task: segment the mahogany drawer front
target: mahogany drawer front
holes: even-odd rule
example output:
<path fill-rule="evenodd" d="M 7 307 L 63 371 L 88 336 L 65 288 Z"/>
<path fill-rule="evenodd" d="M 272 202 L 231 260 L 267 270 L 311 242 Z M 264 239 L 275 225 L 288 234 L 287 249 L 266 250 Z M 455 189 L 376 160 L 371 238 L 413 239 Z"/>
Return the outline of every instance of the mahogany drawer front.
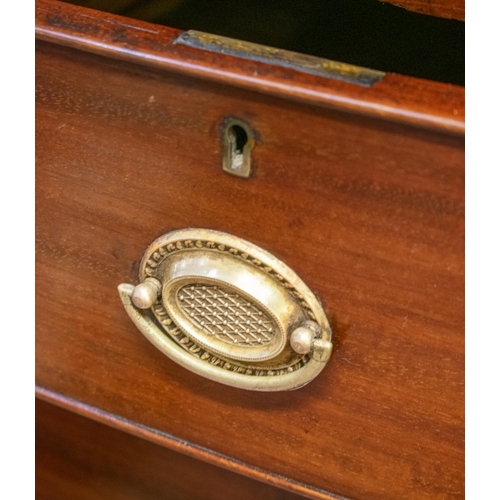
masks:
<path fill-rule="evenodd" d="M 102 498 L 123 500 L 130 499 L 155 500 L 165 498 L 176 500 L 197 498 L 207 500 L 225 498 L 237 498 L 243 500 L 262 498 L 269 500 L 299 500 L 305 498 L 270 486 L 180 454 L 41 401 L 36 402 L 36 465 L 37 469 L 36 496 L 38 500 L 54 500 L 71 498 L 78 500 Z"/>
<path fill-rule="evenodd" d="M 46 42 L 37 42 L 37 382 L 46 398 L 52 392 L 141 428 L 146 428 L 230 458 L 248 475 L 267 474 L 266 480 L 314 498 L 449 498 L 463 495 L 464 435 L 463 236 L 463 137 L 300 103 L 166 71 L 151 69 Z M 333 328 L 335 343 L 332 359 L 317 379 L 299 391 L 268 394 L 226 387 L 193 374 L 171 362 L 144 339 L 124 312 L 115 287 L 122 282 L 137 283 L 138 264 L 146 247 L 159 235 L 184 227 L 210 228 L 234 234 L 267 249 L 295 270 L 322 301 Z M 252 176 L 246 180 L 223 173 L 219 127 L 229 115 L 246 121 L 256 133 L 257 143 L 252 153 Z"/>

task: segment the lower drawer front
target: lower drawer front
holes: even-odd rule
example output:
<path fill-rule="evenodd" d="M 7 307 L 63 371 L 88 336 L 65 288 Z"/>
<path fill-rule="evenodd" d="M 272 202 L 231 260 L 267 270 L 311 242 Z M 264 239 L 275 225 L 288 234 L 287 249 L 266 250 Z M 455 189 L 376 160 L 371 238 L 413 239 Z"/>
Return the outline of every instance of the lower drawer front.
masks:
<path fill-rule="evenodd" d="M 46 43 L 37 44 L 37 384 L 43 388 L 256 467 L 306 487 L 310 497 L 342 496 L 361 499 L 444 498 L 463 495 L 464 439 L 463 332 L 463 142 L 461 138 L 304 105 L 186 77 L 154 71 Z M 240 390 L 208 381 L 175 365 L 150 345 L 131 323 L 121 305 L 115 286 L 123 282 L 137 283 L 138 264 L 146 247 L 159 235 L 184 227 L 210 228 L 234 234 L 267 249 L 295 270 L 320 298 L 332 325 L 336 345 L 330 362 L 317 379 L 299 391 L 268 394 Z M 257 134 L 249 180 L 223 173 L 219 127 L 229 115 L 246 121 Z"/>
<path fill-rule="evenodd" d="M 214 500 L 222 498 L 248 500 L 260 499 L 269 500 L 299 500 L 304 497 L 275 488 L 185 456 L 80 416 L 39 400 L 36 405 L 36 499 L 41 500 L 65 500 L 69 498 L 76 500 L 96 499 L 117 500 L 199 499 Z"/>

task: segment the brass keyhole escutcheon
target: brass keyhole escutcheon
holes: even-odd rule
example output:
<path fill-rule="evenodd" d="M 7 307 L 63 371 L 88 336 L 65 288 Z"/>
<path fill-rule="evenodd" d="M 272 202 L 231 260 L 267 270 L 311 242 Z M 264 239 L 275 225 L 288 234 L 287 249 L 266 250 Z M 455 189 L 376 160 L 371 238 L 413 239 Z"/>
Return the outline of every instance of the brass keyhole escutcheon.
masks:
<path fill-rule="evenodd" d="M 143 258 L 140 270 L 140 284 L 136 286 L 125 284 L 118 286 L 121 299 L 130 317 L 146 338 L 171 359 L 195 373 L 224 384 L 249 390 L 274 391 L 298 389 L 315 378 L 324 367 L 332 352 L 331 330 L 323 310 L 315 296 L 298 276 L 287 266 L 272 255 L 255 245 L 229 234 L 205 229 L 183 229 L 163 235 L 150 245 Z"/>

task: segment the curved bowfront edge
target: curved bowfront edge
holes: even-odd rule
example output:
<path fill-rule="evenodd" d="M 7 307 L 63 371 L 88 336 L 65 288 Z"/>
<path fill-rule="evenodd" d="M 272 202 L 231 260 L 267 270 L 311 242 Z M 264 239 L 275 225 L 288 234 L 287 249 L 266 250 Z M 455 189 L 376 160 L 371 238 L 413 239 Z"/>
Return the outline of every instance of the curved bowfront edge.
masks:
<path fill-rule="evenodd" d="M 135 307 L 132 301 L 132 294 L 135 287 L 130 284 L 119 284 L 118 289 L 121 300 L 127 313 L 140 332 L 159 350 L 177 364 L 201 376 L 226 385 L 249 390 L 274 392 L 298 389 L 308 383 L 318 375 L 324 367 L 329 357 L 329 351 L 325 356 L 325 347 L 322 340 L 320 339 L 310 361 L 303 367 L 293 372 L 271 377 L 252 376 L 227 370 L 207 363 L 190 354 L 169 338 L 167 334 L 161 331 L 149 316 L 148 312 Z"/>
<path fill-rule="evenodd" d="M 94 406 L 43 387 L 36 385 L 35 390 L 36 398 L 87 418 L 158 445 L 207 463 L 264 483 L 316 500 L 348 500 L 347 498 L 316 487 L 270 471 L 262 469 L 254 464 L 243 462 L 231 456 L 225 455 L 213 450 L 185 440 L 156 428 L 149 427 L 137 421 L 126 418 L 122 415 L 110 412 L 103 408 Z"/>
<path fill-rule="evenodd" d="M 225 53 L 215 53 L 176 43 L 183 33 L 179 30 L 85 8 L 54 0 L 36 0 L 36 35 L 38 39 L 92 53 L 162 70 L 171 71 L 284 98 L 297 100 L 306 103 L 445 132 L 463 135 L 465 131 L 465 119 L 464 88 L 457 86 L 394 74 L 388 74 L 369 87 L 301 72 L 289 67 L 274 66 L 258 60 L 245 60 L 243 64 L 237 64 L 240 59 Z"/>

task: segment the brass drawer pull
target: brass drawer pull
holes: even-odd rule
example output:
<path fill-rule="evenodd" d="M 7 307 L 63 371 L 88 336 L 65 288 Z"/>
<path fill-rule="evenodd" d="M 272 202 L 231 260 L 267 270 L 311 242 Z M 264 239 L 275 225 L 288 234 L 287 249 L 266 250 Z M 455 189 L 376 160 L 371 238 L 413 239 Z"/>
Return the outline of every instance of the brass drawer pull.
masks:
<path fill-rule="evenodd" d="M 170 358 L 195 373 L 224 384 L 249 390 L 270 391 L 290 390 L 302 387 L 318 375 L 330 357 L 332 348 L 330 328 L 322 307 L 312 292 L 291 269 L 272 255 L 249 242 L 228 234 L 204 229 L 182 229 L 164 235 L 153 242 L 146 251 L 141 263 L 139 285 L 122 284 L 118 287 L 121 299 L 130 318 L 149 341 Z"/>

